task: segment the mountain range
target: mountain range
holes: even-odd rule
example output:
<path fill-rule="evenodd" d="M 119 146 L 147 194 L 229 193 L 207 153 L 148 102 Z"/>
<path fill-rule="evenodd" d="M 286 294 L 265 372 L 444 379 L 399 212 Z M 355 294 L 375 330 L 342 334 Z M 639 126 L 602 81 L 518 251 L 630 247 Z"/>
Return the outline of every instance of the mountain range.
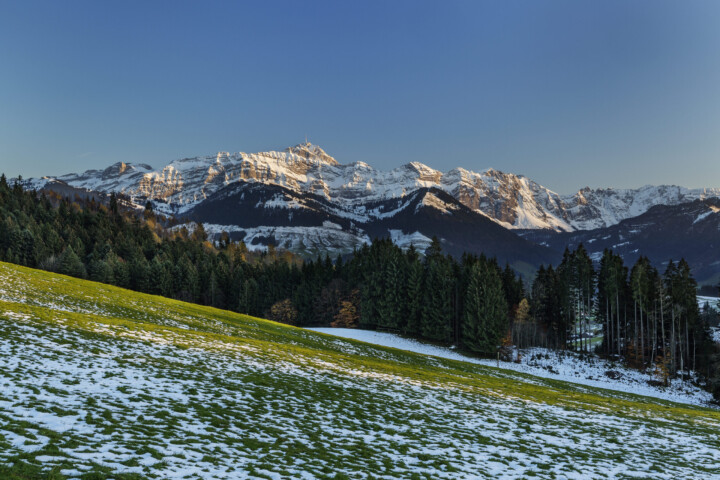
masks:
<path fill-rule="evenodd" d="M 415 161 L 388 171 L 377 170 L 363 162 L 341 164 L 317 145 L 305 143 L 282 150 L 256 153 L 227 153 L 175 160 L 158 171 L 148 165 L 120 162 L 103 169 L 23 181 L 28 188 L 57 190 L 63 193 L 116 192 L 127 195 L 139 207 L 150 201 L 157 212 L 202 223 L 211 235 L 226 231 L 235 239 L 242 239 L 252 248 L 262 248 L 271 243 L 306 255 L 347 253 L 371 238 L 389 236 L 400 245 L 425 248 L 433 235 L 440 238 L 446 251 L 454 255 L 466 251 L 494 255 L 521 270 L 542 263 L 556 263 L 564 246 L 582 242 L 596 258 L 606 246 L 632 259 L 642 254 L 661 264 L 671 258 L 696 257 L 703 279 L 720 279 L 720 241 L 720 211 L 717 206 L 720 188 L 692 189 L 671 185 L 647 186 L 636 189 L 582 189 L 571 195 L 560 195 L 526 177 L 493 169 L 478 173 L 457 167 L 444 173 Z M 700 260 L 697 250 L 709 251 Z"/>

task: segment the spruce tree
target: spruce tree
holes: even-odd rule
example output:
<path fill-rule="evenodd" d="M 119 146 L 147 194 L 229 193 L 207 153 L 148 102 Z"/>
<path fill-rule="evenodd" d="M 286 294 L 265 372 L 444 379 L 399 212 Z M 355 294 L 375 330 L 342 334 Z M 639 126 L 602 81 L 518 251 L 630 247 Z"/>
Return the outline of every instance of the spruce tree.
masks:
<path fill-rule="evenodd" d="M 383 280 L 382 295 L 378 303 L 378 312 L 379 316 L 378 321 L 379 326 L 395 331 L 403 328 L 406 321 L 406 271 L 404 257 L 400 249 L 396 246 L 390 244 L 384 256 L 384 267 L 382 273 Z"/>
<path fill-rule="evenodd" d="M 424 296 L 424 269 L 419 259 L 415 258 L 410 260 L 406 294 L 406 303 L 407 307 L 406 320 L 404 327 L 404 333 L 411 335 L 420 335 L 421 329 L 422 307 L 422 303 Z"/>
<path fill-rule="evenodd" d="M 453 297 L 455 280 L 451 260 L 443 256 L 438 252 L 426 258 L 426 276 L 424 301 L 421 324 L 421 335 L 425 338 L 436 341 L 450 342 L 452 331 L 451 327 L 454 314 Z"/>
<path fill-rule="evenodd" d="M 502 286 L 502 281 L 496 270 L 489 265 L 478 262 L 472 268 L 469 283 L 466 294 L 462 331 L 462 343 L 464 347 L 473 352 L 485 355 L 492 355 L 496 353 L 502 339 L 508 332 L 507 304 Z"/>
<path fill-rule="evenodd" d="M 249 278 L 244 281 L 240 297 L 240 300 L 238 308 L 239 312 L 250 315 L 257 315 L 258 289 L 257 281 L 253 278 Z"/>
<path fill-rule="evenodd" d="M 79 278 L 84 278 L 86 275 L 85 267 L 71 246 L 68 246 L 63 253 L 60 259 L 58 271 L 62 274 Z"/>

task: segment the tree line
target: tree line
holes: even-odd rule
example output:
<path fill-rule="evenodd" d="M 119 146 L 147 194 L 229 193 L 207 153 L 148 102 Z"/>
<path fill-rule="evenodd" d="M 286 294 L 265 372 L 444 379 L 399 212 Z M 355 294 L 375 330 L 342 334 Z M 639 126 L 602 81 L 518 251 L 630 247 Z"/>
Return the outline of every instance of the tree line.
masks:
<path fill-rule="evenodd" d="M 596 272 L 584 246 L 580 245 L 575 251 L 566 250 L 558 267 L 540 267 L 532 287 L 532 313 L 529 330 L 536 333 L 520 337 L 524 340 L 530 338 L 529 344 L 554 347 L 567 346 L 582 351 L 594 351 L 611 358 L 622 359 L 631 366 L 642 369 L 654 369 L 664 384 L 677 372 L 682 376 L 694 371 L 708 381 L 716 396 L 720 397 L 720 356 L 710 330 L 711 323 L 717 324 L 717 314 L 706 306 L 702 313 L 697 302 L 697 283 L 693 278 L 688 264 L 683 258 L 678 262 L 669 261 L 662 275 L 646 257 L 640 257 L 631 268 L 625 266 L 622 258 L 606 248 L 603 254 Z M 593 335 L 587 329 L 593 325 L 600 327 L 602 342 L 593 347 L 589 342 Z M 545 328 L 538 328 L 532 322 L 537 322 Z M 527 324 L 517 326 L 529 329 Z"/>
<path fill-rule="evenodd" d="M 521 279 L 509 266 L 501 267 L 494 258 L 465 254 L 459 260 L 444 254 L 436 238 L 422 256 L 413 246 L 404 251 L 387 239 L 378 239 L 343 258 L 320 257 L 305 261 L 289 252 L 272 249 L 253 253 L 241 242 L 231 242 L 226 233 L 217 241 L 211 242 L 201 225 L 189 232 L 185 227 L 166 228 L 172 223 L 155 215 L 149 203 L 143 212 L 124 208 L 115 194 L 106 202 L 77 198 L 72 201 L 55 194 L 24 191 L 18 183 L 9 186 L 4 176 L 0 177 L 0 260 L 75 276 L 140 291 L 221 308 L 301 326 L 339 326 L 386 330 L 439 343 L 458 345 L 466 351 L 483 355 L 509 354 L 506 345 L 541 346 L 557 349 L 595 350 L 605 355 L 622 358 L 640 368 L 663 368 L 666 373 L 698 371 L 714 382 L 720 374 L 717 350 L 709 336 L 708 317 L 700 313 L 695 300 L 696 286 L 686 262 L 670 263 L 663 276 L 643 257 L 628 271 L 620 257 L 606 250 L 597 272 L 583 246 L 565 253 L 558 267 L 541 266 L 527 292 Z M 600 324 L 603 343 L 592 345 L 593 327 Z"/>
<path fill-rule="evenodd" d="M 457 343 L 476 353 L 492 355 L 509 329 L 510 311 L 524 297 L 522 281 L 509 267 L 501 268 L 494 259 L 466 254 L 459 262 L 443 253 L 436 238 L 422 257 L 414 248 L 404 251 L 387 239 L 379 239 L 361 247 L 346 259 L 325 257 L 304 261 L 288 252 L 271 248 L 262 253 L 252 252 L 241 242 L 231 242 L 226 234 L 216 242 L 210 242 L 201 224 L 190 232 L 184 227 L 167 230 L 148 204 L 142 213 L 122 208 L 122 202 L 113 194 L 106 205 L 93 199 L 67 199 L 51 193 L 25 192 L 17 182 L 11 188 L 3 175 L 0 180 L 0 260 L 145 292 L 273 319 L 300 326 L 345 326 L 387 330 L 441 343 Z"/>

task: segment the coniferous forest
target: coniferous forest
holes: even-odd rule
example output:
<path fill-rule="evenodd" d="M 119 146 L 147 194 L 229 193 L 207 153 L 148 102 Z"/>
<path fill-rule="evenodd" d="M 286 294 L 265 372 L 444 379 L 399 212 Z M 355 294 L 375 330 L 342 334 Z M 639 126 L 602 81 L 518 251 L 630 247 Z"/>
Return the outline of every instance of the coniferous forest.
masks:
<path fill-rule="evenodd" d="M 271 248 L 261 253 L 251 251 L 241 242 L 231 242 L 226 234 L 219 241 L 211 242 L 201 225 L 190 232 L 185 228 L 168 228 L 172 221 L 157 217 L 149 204 L 142 213 L 123 207 L 122 200 L 113 195 L 105 202 L 24 191 L 19 184 L 9 185 L 4 175 L 0 179 L 0 260 L 186 301 L 231 310 L 299 326 L 356 327 L 394 332 L 442 344 L 455 344 L 467 352 L 513 360 L 512 345 L 522 348 L 536 346 L 592 352 L 621 360 L 634 367 L 654 371 L 664 383 L 694 371 L 720 400 L 720 353 L 710 334 L 709 323 L 717 320 L 709 311 L 701 312 L 696 301 L 697 285 L 686 261 L 670 262 L 662 273 L 643 256 L 629 269 L 620 257 L 607 250 L 596 268 L 581 244 L 575 251 L 566 251 L 559 266 L 540 266 L 532 284 L 526 287 L 510 266 L 500 266 L 495 259 L 467 254 L 458 259 L 444 254 L 437 238 L 423 254 L 412 248 L 404 251 L 387 239 L 377 239 L 346 258 L 319 258 L 306 262 L 290 253 Z M 592 329 L 601 327 L 602 343 L 591 344 Z"/>

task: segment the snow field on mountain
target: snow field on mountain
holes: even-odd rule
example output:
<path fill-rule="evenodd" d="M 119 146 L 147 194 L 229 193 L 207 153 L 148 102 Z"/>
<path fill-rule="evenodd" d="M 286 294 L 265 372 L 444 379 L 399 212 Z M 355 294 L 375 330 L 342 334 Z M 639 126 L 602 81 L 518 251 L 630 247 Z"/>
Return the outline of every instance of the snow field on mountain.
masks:
<path fill-rule="evenodd" d="M 375 346 L 231 313 L 0 263 L 0 464 L 16 465 L 21 461 L 74 479 L 92 473 L 98 478 L 242 479 L 247 478 L 549 478 L 707 478 L 720 474 L 720 412 L 623 393 L 601 390 L 485 366 Z"/>
<path fill-rule="evenodd" d="M 155 208 L 164 213 L 181 215 L 224 187 L 235 182 L 262 183 L 282 186 L 303 194 L 313 193 L 323 196 L 337 206 L 338 213 L 359 221 L 352 208 L 363 203 L 403 197 L 420 188 L 436 187 L 445 191 L 470 208 L 487 216 L 507 228 L 553 229 L 559 231 L 586 230 L 614 225 L 624 219 L 640 215 L 656 204 L 674 205 L 698 199 L 720 196 L 720 189 L 691 189 L 675 186 L 646 186 L 636 189 L 583 189 L 572 195 L 560 195 L 523 176 L 489 169 L 479 173 L 460 168 L 442 172 L 417 162 L 411 162 L 387 171 L 377 170 L 362 161 L 342 165 L 316 145 L 305 143 L 284 150 L 254 153 L 227 153 L 175 160 L 157 172 L 144 165 L 118 163 L 103 170 L 90 170 L 80 174 L 70 174 L 44 179 L 31 179 L 24 181 L 28 187 L 40 188 L 54 178 L 75 187 L 106 192 L 120 192 L 137 199 L 141 207 L 146 199 L 160 200 Z"/>
<path fill-rule="evenodd" d="M 424 235 L 417 231 L 410 234 L 405 234 L 402 230 L 396 229 L 390 229 L 389 232 L 392 242 L 399 247 L 403 249 L 411 248 L 409 246 L 413 246 L 420 251 L 424 251 L 429 247 L 432 242 L 432 240 Z"/>
<path fill-rule="evenodd" d="M 353 248 L 365 244 L 371 244 L 371 239 L 364 233 L 343 230 L 340 226 L 329 221 L 325 221 L 322 226 L 264 226 L 243 228 L 229 225 L 203 224 L 205 231 L 216 238 L 222 233 L 245 232 L 243 240 L 249 250 L 258 251 L 266 250 L 267 246 L 262 239 L 273 238 L 276 246 L 313 257 L 327 253 L 332 256 L 351 253 Z"/>

